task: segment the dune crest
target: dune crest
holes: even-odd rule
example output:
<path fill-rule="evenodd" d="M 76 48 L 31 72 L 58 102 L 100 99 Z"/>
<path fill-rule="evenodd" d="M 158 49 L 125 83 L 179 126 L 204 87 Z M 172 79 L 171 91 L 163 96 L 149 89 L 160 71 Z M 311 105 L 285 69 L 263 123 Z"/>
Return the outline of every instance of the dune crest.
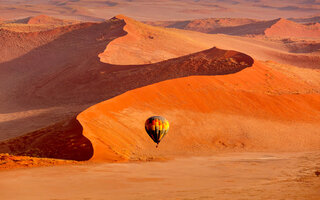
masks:
<path fill-rule="evenodd" d="M 125 24 L 124 29 L 127 33 L 127 35 L 116 39 L 110 42 L 103 53 L 99 54 L 100 60 L 102 62 L 113 64 L 122 65 L 147 64 L 153 63 L 182 56 L 204 50 L 210 48 L 211 45 L 197 41 L 196 39 L 184 34 L 179 34 L 180 30 L 168 29 L 147 25 L 122 15 L 119 15 L 114 18 L 124 20 Z"/>

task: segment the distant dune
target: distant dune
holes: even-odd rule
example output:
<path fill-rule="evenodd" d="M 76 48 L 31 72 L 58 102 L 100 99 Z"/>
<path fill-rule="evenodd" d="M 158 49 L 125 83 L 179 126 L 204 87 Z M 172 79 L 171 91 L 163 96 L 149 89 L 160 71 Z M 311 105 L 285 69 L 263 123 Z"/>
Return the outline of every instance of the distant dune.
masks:
<path fill-rule="evenodd" d="M 281 18 L 279 19 L 272 20 L 266 21 L 262 21 L 250 19 L 202 19 L 186 21 L 174 22 L 176 21 L 152 22 L 146 22 L 146 23 L 159 26 L 166 27 L 197 31 L 207 33 L 215 34 L 219 33 L 231 35 L 236 35 L 240 36 L 245 35 L 260 35 L 281 37 L 285 37 L 320 38 L 320 23 L 310 24 L 299 24 L 295 22 Z"/>
<path fill-rule="evenodd" d="M 289 18 L 289 20 L 300 23 L 320 23 L 320 16 L 313 16 L 315 17 L 300 18 Z"/>
<path fill-rule="evenodd" d="M 255 19 L 239 18 L 210 18 L 206 19 L 200 19 L 181 21 L 148 21 L 144 23 L 149 24 L 155 26 L 160 26 L 170 28 L 176 28 L 180 29 L 196 31 L 206 33 L 218 33 L 220 28 L 225 27 L 233 27 L 248 24 L 255 22 L 256 22 L 260 21 Z"/>
<path fill-rule="evenodd" d="M 65 25 L 69 25 L 77 23 L 79 23 L 78 21 L 72 20 L 68 20 L 56 18 L 45 15 L 39 15 L 37 16 L 29 17 L 21 19 L 15 20 L 14 20 L 10 23 L 14 23 L 31 24 L 38 24 L 55 25 L 61 25 L 59 26 Z"/>

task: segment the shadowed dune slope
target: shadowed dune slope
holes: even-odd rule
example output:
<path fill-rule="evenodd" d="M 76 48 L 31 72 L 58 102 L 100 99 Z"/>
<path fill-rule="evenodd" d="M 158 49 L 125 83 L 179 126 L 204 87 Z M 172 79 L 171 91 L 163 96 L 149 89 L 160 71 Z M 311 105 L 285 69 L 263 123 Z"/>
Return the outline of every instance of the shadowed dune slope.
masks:
<path fill-rule="evenodd" d="M 69 118 L 48 127 L 35 131 L 13 139 L 6 141 L 0 143 L 0 152 L 10 153 L 11 154 L 21 156 L 27 156 L 47 158 L 54 158 L 75 160 L 80 161 L 87 160 L 91 158 L 93 154 L 93 150 L 91 142 L 87 138 L 82 135 L 82 127 L 79 123 L 75 118 Z"/>
<path fill-rule="evenodd" d="M 92 143 L 94 150 L 93 160 L 117 161 L 161 159 L 184 155 L 204 155 L 219 151 L 295 151 L 320 149 L 320 96 L 318 92 L 310 92 L 314 87 L 298 79 L 289 77 L 278 71 L 257 62 L 253 67 L 247 68 L 238 73 L 220 76 L 195 76 L 176 79 L 166 81 L 133 90 L 93 106 L 81 113 L 77 118 L 83 127 L 83 133 Z M 144 122 L 151 115 L 162 115 L 170 121 L 170 131 L 157 148 L 144 130 Z"/>
<path fill-rule="evenodd" d="M 0 42 L 2 46 L 0 53 L 1 57 L 0 60 L 0 64 L 14 59 L 24 55 L 35 49 L 47 44 L 55 40 L 66 33 L 78 30 L 87 28 L 93 25 L 93 23 L 82 23 L 80 24 L 70 25 L 56 28 L 47 26 L 43 27 L 35 26 L 22 26 L 11 24 L 7 24 L 0 27 Z M 53 30 L 46 30 L 51 29 Z M 37 30 L 40 29 L 40 31 Z"/>

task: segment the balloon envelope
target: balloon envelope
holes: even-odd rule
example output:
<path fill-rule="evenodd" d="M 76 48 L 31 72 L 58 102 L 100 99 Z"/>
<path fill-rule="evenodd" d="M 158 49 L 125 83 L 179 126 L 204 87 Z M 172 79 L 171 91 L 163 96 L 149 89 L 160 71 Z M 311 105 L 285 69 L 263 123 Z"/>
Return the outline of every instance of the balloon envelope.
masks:
<path fill-rule="evenodd" d="M 158 144 L 166 134 L 168 132 L 169 128 L 169 123 L 164 117 L 158 116 L 153 116 L 149 118 L 148 118 L 145 123 L 145 129 L 148 134 L 154 142 Z"/>

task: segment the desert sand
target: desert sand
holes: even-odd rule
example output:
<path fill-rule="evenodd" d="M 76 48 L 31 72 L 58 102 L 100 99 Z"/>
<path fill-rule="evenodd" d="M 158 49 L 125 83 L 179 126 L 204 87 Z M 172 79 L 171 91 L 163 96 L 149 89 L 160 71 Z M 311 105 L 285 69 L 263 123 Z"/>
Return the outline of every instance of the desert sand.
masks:
<path fill-rule="evenodd" d="M 52 7 L 52 15 L 24 16 L 17 20 L 6 18 L 0 26 L 0 41 L 3 46 L 0 50 L 0 161 L 1 170 L 0 198 L 9 199 L 105 199 L 251 199 L 318 199 L 320 186 L 317 175 L 320 146 L 320 79 L 319 24 L 302 24 L 299 20 L 313 20 L 313 18 L 277 19 L 220 19 L 215 25 L 235 32 L 218 34 L 205 31 L 207 24 L 196 25 L 197 30 L 181 27 L 169 28 L 151 26 L 160 22 L 145 24 L 124 15 L 117 15 L 108 20 L 101 20 L 99 12 L 100 1 L 93 2 L 91 11 L 81 8 L 85 1 L 67 2 L 56 1 L 57 6 L 41 4 L 43 9 Z M 163 115 L 170 121 L 170 130 L 157 149 L 144 130 L 144 120 L 153 115 Z M 58 19 L 53 16 L 72 4 L 75 14 L 65 13 L 67 19 Z M 193 2 L 178 2 L 167 4 L 174 8 Z M 107 1 L 107 6 L 117 9 L 118 3 Z M 194 10 L 183 10 L 185 14 L 198 12 Z M 260 9 L 270 9 L 266 3 Z M 142 8 L 149 6 L 142 0 Z M 282 9 L 282 3 L 273 4 Z M 119 4 L 132 5 L 132 1 Z M 311 8 L 306 5 L 302 10 Z M 79 16 L 76 20 L 72 16 Z M 249 32 L 255 29 L 256 33 Z"/>
<path fill-rule="evenodd" d="M 314 174 L 319 168 L 319 152 L 297 153 L 280 153 L 244 153 L 218 154 L 212 157 L 201 157 L 183 158 L 165 162 L 131 163 L 74 165 L 7 171 L 1 172 L 0 189 L 0 199 L 22 199 L 26 200 L 37 199 L 126 199 L 173 199 L 219 199 L 223 200 L 232 199 L 238 200 L 243 199 L 280 199 L 303 200 L 318 200 L 320 195 L 319 177 Z"/>

